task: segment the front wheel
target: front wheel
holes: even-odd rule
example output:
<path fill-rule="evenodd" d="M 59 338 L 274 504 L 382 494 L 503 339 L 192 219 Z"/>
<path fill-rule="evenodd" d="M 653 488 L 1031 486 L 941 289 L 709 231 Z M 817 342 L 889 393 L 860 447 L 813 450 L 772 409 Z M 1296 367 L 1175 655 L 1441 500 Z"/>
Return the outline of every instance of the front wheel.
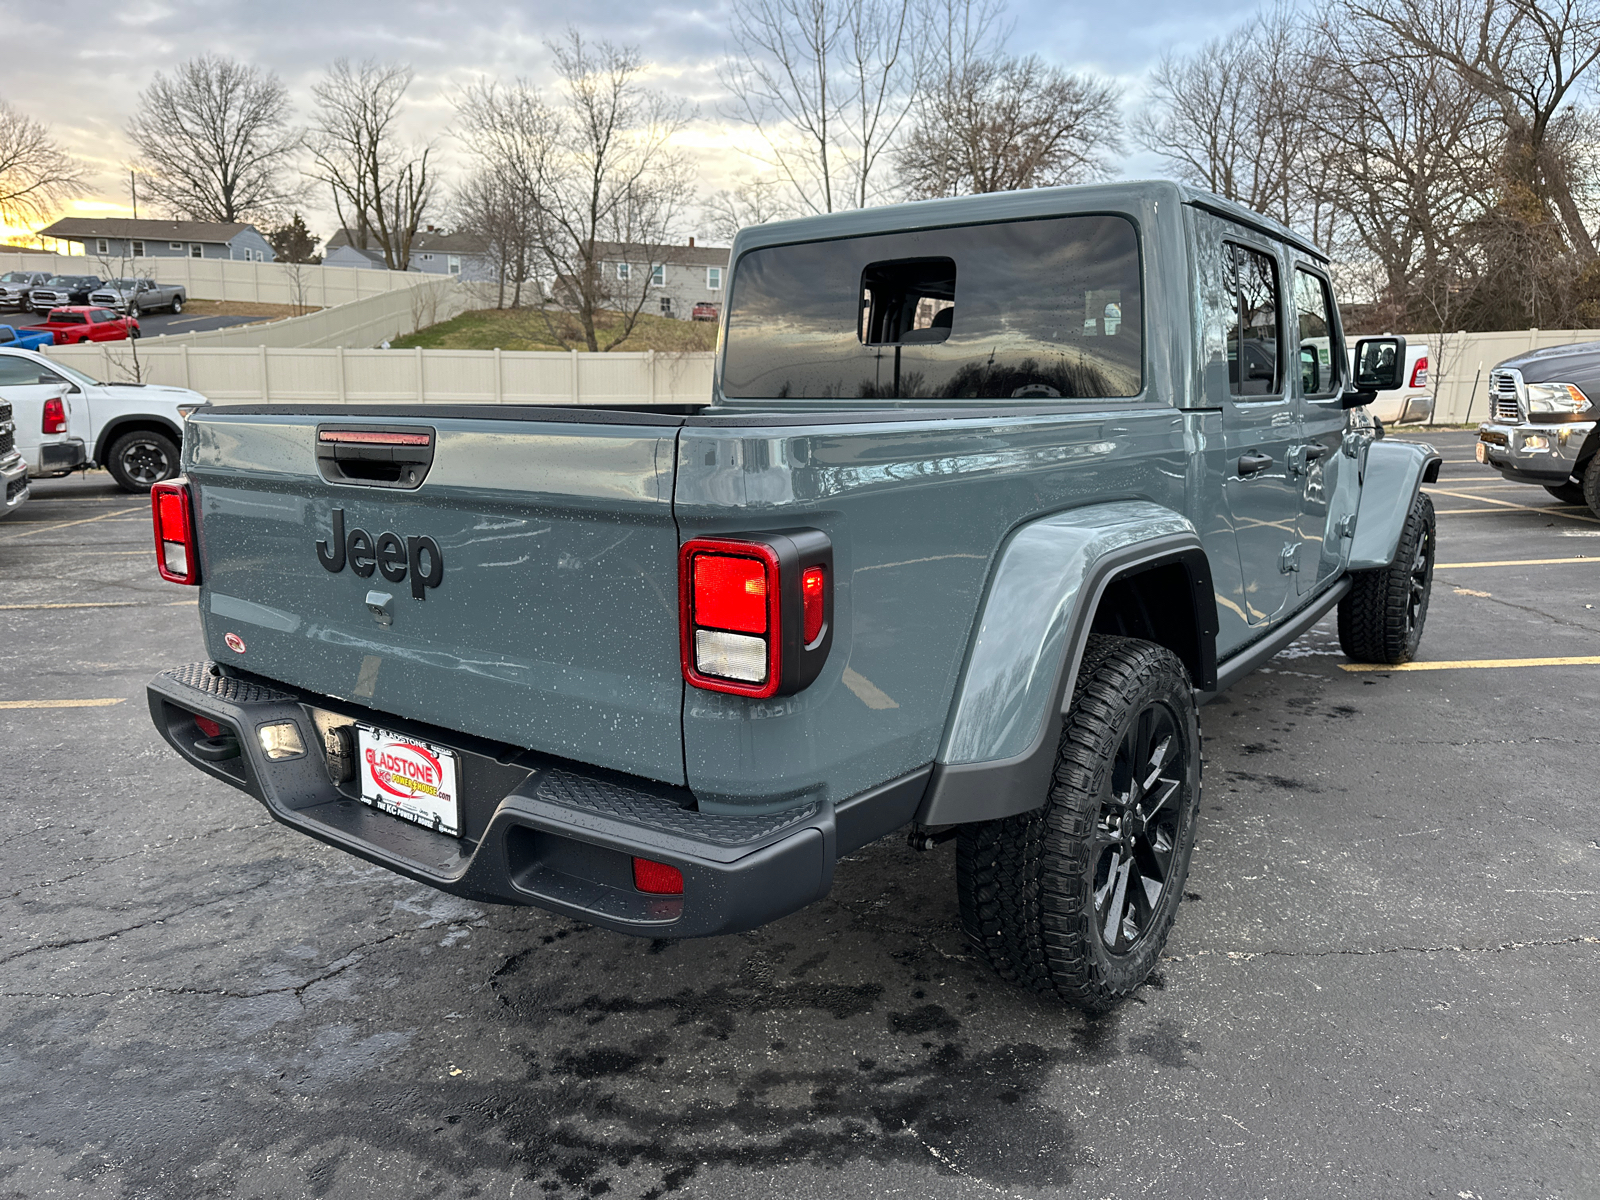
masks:
<path fill-rule="evenodd" d="M 168 436 L 153 431 L 139 430 L 121 436 L 112 444 L 106 465 L 115 482 L 124 490 L 132 493 L 148 492 L 155 483 L 174 477 L 179 473 L 180 460 L 178 448 Z"/>
<path fill-rule="evenodd" d="M 1597 516 L 1600 516 L 1600 454 L 1596 454 L 1588 463 L 1582 477 L 1583 500 Z"/>
<path fill-rule="evenodd" d="M 1059 745 L 1052 782 L 1042 808 L 1016 816 L 962 827 L 958 839 L 957 882 L 963 928 L 969 940 L 1002 977 L 1095 1014 L 1108 1010 L 1139 987 L 1157 964 L 1179 905 L 1195 839 L 1200 793 L 1200 731 L 1188 673 L 1174 654 L 1152 642 L 1095 634 L 1088 639 Z"/>
<path fill-rule="evenodd" d="M 1339 602 L 1337 620 L 1340 645 L 1347 657 L 1357 662 L 1398 665 L 1411 661 L 1417 652 L 1429 606 L 1435 558 L 1436 524 L 1432 501 L 1425 493 L 1419 492 L 1411 504 L 1393 561 L 1386 567 L 1352 573 L 1353 589 Z"/>

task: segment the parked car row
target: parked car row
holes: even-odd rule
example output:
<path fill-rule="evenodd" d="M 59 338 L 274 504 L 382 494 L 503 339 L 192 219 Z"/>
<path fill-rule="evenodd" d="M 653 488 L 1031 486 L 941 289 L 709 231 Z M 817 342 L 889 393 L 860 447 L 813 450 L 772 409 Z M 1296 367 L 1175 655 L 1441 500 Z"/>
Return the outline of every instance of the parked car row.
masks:
<path fill-rule="evenodd" d="M 142 312 L 165 308 L 180 314 L 187 300 L 182 285 L 160 283 L 147 277 L 105 278 L 93 275 L 61 275 L 37 271 L 11 271 L 0 276 L 0 307 L 42 312 L 65 306 L 98 306 L 134 318 Z"/>

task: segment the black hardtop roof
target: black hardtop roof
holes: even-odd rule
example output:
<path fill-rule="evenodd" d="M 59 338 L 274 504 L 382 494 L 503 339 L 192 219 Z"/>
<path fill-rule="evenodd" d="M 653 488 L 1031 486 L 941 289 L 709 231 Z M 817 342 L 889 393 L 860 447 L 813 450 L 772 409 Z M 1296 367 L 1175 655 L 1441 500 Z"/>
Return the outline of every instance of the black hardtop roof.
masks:
<path fill-rule="evenodd" d="M 757 247 L 910 230 L 1091 212 L 1134 212 L 1161 201 L 1200 207 L 1283 240 L 1326 262 L 1329 256 L 1309 240 L 1282 223 L 1222 197 L 1172 181 L 1142 180 L 1078 186 L 1043 188 L 913 202 L 812 216 L 748 227 L 737 234 L 732 257 Z"/>

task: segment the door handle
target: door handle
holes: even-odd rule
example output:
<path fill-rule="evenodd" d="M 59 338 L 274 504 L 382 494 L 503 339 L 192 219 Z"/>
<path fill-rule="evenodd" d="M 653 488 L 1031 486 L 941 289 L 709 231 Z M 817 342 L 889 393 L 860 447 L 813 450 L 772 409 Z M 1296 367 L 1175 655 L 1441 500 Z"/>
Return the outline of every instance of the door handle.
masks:
<path fill-rule="evenodd" d="M 1244 477 L 1258 473 L 1271 467 L 1274 462 L 1272 456 L 1256 452 L 1251 452 L 1243 455 L 1238 459 L 1237 470 L 1240 477 Z"/>
<path fill-rule="evenodd" d="M 1305 451 L 1305 456 L 1308 461 L 1317 461 L 1325 457 L 1331 452 L 1331 448 L 1326 444 L 1318 442 L 1306 444 Z"/>

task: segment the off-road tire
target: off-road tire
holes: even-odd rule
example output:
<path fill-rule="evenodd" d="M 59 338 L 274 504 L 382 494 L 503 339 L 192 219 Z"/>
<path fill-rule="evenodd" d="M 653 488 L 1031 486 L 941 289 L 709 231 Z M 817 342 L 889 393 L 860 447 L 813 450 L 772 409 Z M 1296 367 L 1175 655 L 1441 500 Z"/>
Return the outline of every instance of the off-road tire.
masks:
<path fill-rule="evenodd" d="M 1583 486 L 1578 483 L 1569 482 L 1556 486 L 1545 486 L 1545 490 L 1552 496 L 1565 504 L 1578 505 L 1586 504 L 1587 500 Z"/>
<path fill-rule="evenodd" d="M 1181 899 L 1193 847 L 1200 799 L 1200 730 L 1190 679 L 1180 660 L 1171 651 L 1147 641 L 1095 634 L 1088 639 L 1065 721 L 1046 801 L 1041 808 L 1017 816 L 963 826 L 957 838 L 957 887 L 962 926 L 970 942 L 1002 978 L 1094 1014 L 1104 1012 L 1135 991 L 1158 963 Z M 1146 888 L 1128 881 L 1138 854 L 1123 859 L 1121 837 L 1151 817 L 1151 846 L 1163 835 L 1170 840 L 1164 867 L 1149 847 L 1139 878 L 1161 876 L 1153 903 Z M 1169 729 L 1174 744 L 1147 777 L 1158 781 L 1148 792 L 1127 785 L 1142 732 Z M 1102 933 L 1114 909 L 1127 901 L 1126 918 L 1119 914 L 1112 946 Z M 1164 712 L 1170 723 L 1140 724 L 1144 715 Z M 1129 940 L 1124 922 L 1138 916 L 1137 936 Z M 1162 799 L 1147 815 L 1138 806 Z M 1114 889 L 1119 869 L 1124 884 Z"/>
<path fill-rule="evenodd" d="M 1436 548 L 1436 522 L 1432 502 L 1425 493 L 1419 492 L 1412 503 L 1393 559 L 1387 567 L 1352 573 L 1353 588 L 1338 604 L 1337 624 L 1341 648 L 1348 658 L 1363 663 L 1398 665 L 1411 661 L 1418 650 L 1429 606 Z"/>
<path fill-rule="evenodd" d="M 171 311 L 174 316 L 182 313 L 185 305 L 185 298 L 180 295 L 174 297 L 171 306 Z"/>
<path fill-rule="evenodd" d="M 131 493 L 148 493 L 155 483 L 176 476 L 181 469 L 179 449 L 168 436 L 149 430 L 137 430 L 120 436 L 111 446 L 104 465 L 120 488 Z"/>
<path fill-rule="evenodd" d="M 1587 503 L 1596 516 L 1600 516 L 1600 453 L 1596 453 L 1589 461 L 1582 477 L 1583 502 Z"/>

